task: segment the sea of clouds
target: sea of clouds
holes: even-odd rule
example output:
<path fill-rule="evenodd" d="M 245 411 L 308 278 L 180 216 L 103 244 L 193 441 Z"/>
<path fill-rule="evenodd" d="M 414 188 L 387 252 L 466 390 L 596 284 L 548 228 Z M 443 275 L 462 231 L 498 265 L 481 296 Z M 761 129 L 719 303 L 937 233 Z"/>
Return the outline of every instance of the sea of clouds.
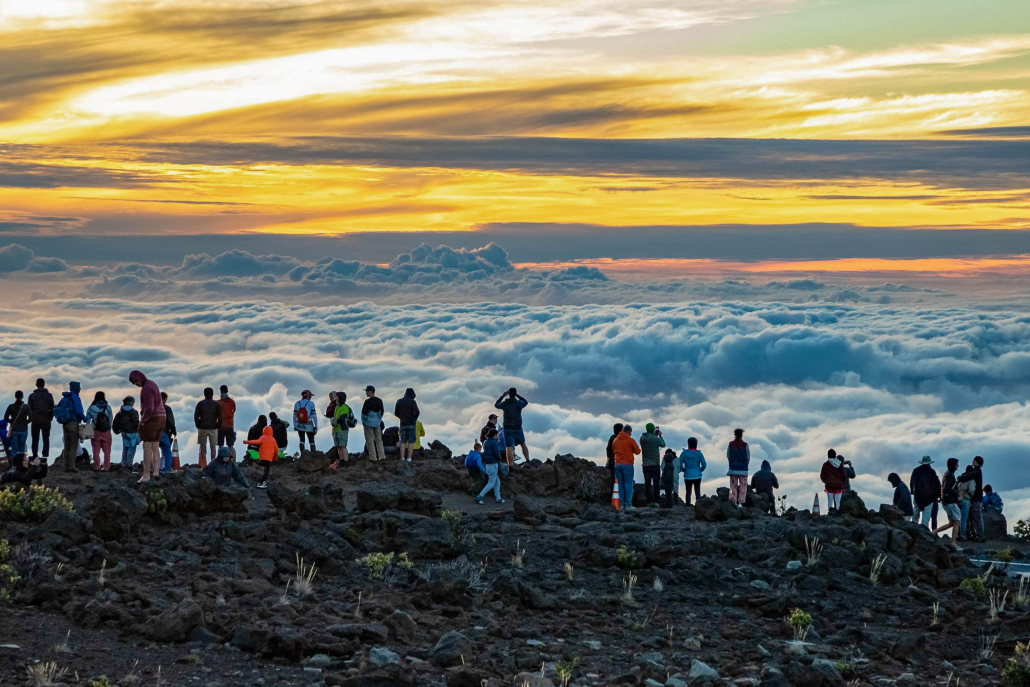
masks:
<path fill-rule="evenodd" d="M 170 393 L 185 461 L 197 457 L 191 412 L 204 387 L 228 384 L 238 404 L 237 429 L 245 432 L 259 413 L 289 414 L 302 389 L 312 389 L 323 406 L 330 390 L 343 390 L 358 404 L 365 384 L 377 385 L 389 411 L 408 385 L 416 389 L 428 436 L 466 453 L 499 394 L 514 384 L 532 402 L 524 416 L 534 458 L 569 453 L 602 461 L 613 422 L 657 423 L 677 451 L 694 435 L 710 461 L 704 491 L 726 484 L 724 448 L 736 426 L 746 428 L 754 466 L 770 459 L 791 504 L 810 508 L 828 446 L 852 459 L 859 474 L 855 484 L 871 507 L 890 500 L 889 471 L 907 475 L 925 453 L 942 469 L 946 458 L 959 457 L 963 466 L 977 453 L 987 458 L 986 479 L 1002 493 L 1009 517 L 1030 515 L 1030 479 L 1024 465 L 1030 449 L 1030 317 L 1017 308 L 981 305 L 902 286 L 836 286 L 806 279 L 758 284 L 740 281 L 625 283 L 590 268 L 527 270 L 514 267 L 497 245 L 474 251 L 422 247 L 383 266 L 327 258 L 313 262 L 248 254 L 194 255 L 176 267 L 130 264 L 79 267 L 54 264 L 35 254 L 0 255 L 4 284 L 22 295 L 6 302 L 0 327 L 3 397 L 43 376 L 56 394 L 72 379 L 82 382 L 84 403 L 100 388 L 113 400 L 133 391 L 126 375 L 138 366 Z M 317 439 L 329 446 L 324 428 Z"/>

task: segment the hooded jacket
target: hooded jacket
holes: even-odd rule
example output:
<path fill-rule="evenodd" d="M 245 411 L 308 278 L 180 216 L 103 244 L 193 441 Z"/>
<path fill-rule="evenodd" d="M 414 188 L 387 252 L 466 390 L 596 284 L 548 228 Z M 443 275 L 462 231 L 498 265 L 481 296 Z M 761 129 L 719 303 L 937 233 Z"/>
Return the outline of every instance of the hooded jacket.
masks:
<path fill-rule="evenodd" d="M 668 494 L 671 494 L 673 490 L 675 465 L 677 461 L 677 457 L 675 453 L 667 450 L 662 459 L 662 469 L 660 477 L 661 488 Z"/>
<path fill-rule="evenodd" d="M 66 413 L 65 423 L 72 422 L 85 422 L 86 418 L 79 394 L 81 387 L 79 382 L 70 382 L 68 391 L 62 393 L 62 399 L 59 404 Z M 55 408 L 55 415 L 58 414 Z"/>
<path fill-rule="evenodd" d="M 86 413 L 86 422 L 96 427 L 100 424 L 105 424 L 97 422 L 101 415 L 106 416 L 106 424 L 109 428 L 113 426 L 113 412 L 107 401 L 99 401 L 90 405 Z M 99 429 L 96 431 L 105 431 Z"/>
<path fill-rule="evenodd" d="M 141 371 L 135 370 L 129 374 L 129 380 L 134 384 L 141 383 L 140 400 L 140 414 L 141 422 L 145 423 L 153 417 L 161 416 L 165 416 L 164 404 L 160 396 L 160 391 L 156 383 L 148 379 Z"/>
<path fill-rule="evenodd" d="M 729 464 L 728 475 L 745 476 L 749 476 L 750 450 L 748 444 L 742 440 L 735 439 L 728 444 L 726 457 Z"/>
<path fill-rule="evenodd" d="M 666 443 L 663 437 L 659 436 L 652 431 L 648 431 L 640 436 L 639 445 L 641 450 L 642 466 L 657 466 L 661 465 L 661 449 L 666 447 Z"/>
<path fill-rule="evenodd" d="M 53 395 L 43 386 L 34 390 L 28 397 L 29 417 L 31 422 L 37 424 L 49 424 L 53 419 L 55 403 Z"/>
<path fill-rule="evenodd" d="M 464 464 L 466 468 L 474 467 L 481 472 L 485 472 L 483 468 L 482 454 L 473 450 L 467 454 Z"/>
<path fill-rule="evenodd" d="M 212 479 L 217 487 L 229 487 L 234 481 L 244 488 L 248 488 L 249 484 L 236 462 L 230 461 L 224 461 L 219 457 L 208 464 L 204 470 L 203 475 Z"/>
<path fill-rule="evenodd" d="M 197 429 L 210 431 L 219 429 L 222 425 L 222 413 L 221 406 L 216 400 L 205 398 L 197 403 L 194 414 L 194 422 Z"/>
<path fill-rule="evenodd" d="M 705 458 L 702 452 L 696 449 L 686 449 L 681 452 L 680 457 L 681 467 L 685 480 L 696 480 L 702 478 L 702 474 L 707 466 Z"/>
<path fill-rule="evenodd" d="M 957 480 L 956 489 L 959 501 L 971 501 L 975 488 L 975 483 L 972 481 L 962 481 L 959 477 Z"/>
<path fill-rule="evenodd" d="M 335 432 L 338 434 L 348 434 L 350 429 L 348 422 L 348 417 L 353 417 L 352 410 L 346 402 L 341 402 L 336 405 L 331 422 Z"/>
<path fill-rule="evenodd" d="M 922 510 L 940 499 L 942 487 L 940 480 L 935 470 L 928 464 L 922 464 L 915 468 L 911 474 L 909 486 L 916 508 Z"/>
<path fill-rule="evenodd" d="M 229 429 L 234 429 L 234 418 L 236 410 L 236 405 L 234 400 L 227 394 L 222 394 L 217 402 L 221 410 L 221 423 L 220 428 Z"/>
<path fill-rule="evenodd" d="M 641 454 L 641 449 L 637 443 L 630 434 L 623 432 L 613 441 L 613 449 L 615 456 L 615 465 L 633 465 L 635 461 L 635 455 Z"/>
<path fill-rule="evenodd" d="M 843 492 L 847 477 L 845 469 L 839 459 L 835 458 L 829 458 L 823 465 L 820 474 L 820 479 L 823 483 L 826 492 L 833 493 Z"/>
<path fill-rule="evenodd" d="M 362 406 L 361 413 L 361 422 L 364 427 L 381 427 L 383 416 L 385 412 L 382 400 L 378 397 L 374 395 L 365 399 Z"/>
<path fill-rule="evenodd" d="M 398 400 L 395 405 L 394 415 L 399 419 L 400 426 L 411 426 L 415 424 L 420 415 L 420 410 L 415 400 L 416 394 L 412 388 L 408 388 L 405 392 L 404 397 Z"/>
<path fill-rule="evenodd" d="M 273 429 L 269 426 L 265 426 L 262 431 L 261 439 L 244 441 L 245 444 L 258 447 L 259 460 L 263 462 L 273 462 L 278 456 L 278 445 L 273 435 Z"/>
<path fill-rule="evenodd" d="M 115 434 L 136 434 L 139 430 L 139 415 L 134 406 L 128 405 L 122 405 L 118 413 L 116 414 L 112 423 L 112 429 Z"/>
<path fill-rule="evenodd" d="M 766 460 L 762 460 L 761 469 L 752 476 L 751 485 L 752 489 L 758 494 L 766 494 L 773 495 L 773 490 L 779 488 L 778 479 L 771 469 L 771 464 Z"/>
<path fill-rule="evenodd" d="M 893 500 L 893 505 L 899 509 L 905 516 L 913 516 L 913 509 L 911 492 L 901 479 L 896 473 L 892 473 L 888 476 L 888 480 L 895 489 Z"/>

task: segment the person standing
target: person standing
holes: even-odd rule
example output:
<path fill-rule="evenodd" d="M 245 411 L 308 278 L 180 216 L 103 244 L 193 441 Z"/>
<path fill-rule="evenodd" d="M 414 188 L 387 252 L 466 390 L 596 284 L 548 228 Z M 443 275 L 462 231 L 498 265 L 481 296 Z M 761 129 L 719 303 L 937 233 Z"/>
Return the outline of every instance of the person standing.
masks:
<path fill-rule="evenodd" d="M 86 420 L 79 394 L 81 389 L 80 383 L 72 380 L 69 384 L 69 391 L 63 392 L 61 401 L 55 406 L 54 417 L 56 421 L 62 425 L 64 445 L 63 456 L 64 468 L 65 472 L 76 472 L 75 463 L 79 447 L 79 425 Z"/>
<path fill-rule="evenodd" d="M 110 456 L 113 442 L 111 429 L 113 425 L 113 411 L 106 400 L 106 394 L 102 391 L 97 391 L 93 400 L 86 413 L 86 423 L 93 426 L 93 435 L 91 442 L 93 453 L 93 468 L 95 472 L 108 471 L 110 467 Z M 101 451 L 105 455 L 101 464 Z"/>
<path fill-rule="evenodd" d="M 161 392 L 162 405 L 165 411 L 166 419 L 165 425 L 159 442 L 162 461 L 160 468 L 160 474 L 171 474 L 173 471 L 173 454 L 172 447 L 177 435 L 177 431 L 175 421 L 174 414 L 167 402 L 168 396 L 166 392 Z"/>
<path fill-rule="evenodd" d="M 664 492 L 662 507 L 671 508 L 675 503 L 675 495 L 674 486 L 676 481 L 674 474 L 679 464 L 678 455 L 671 449 L 666 449 L 663 455 L 661 470 L 661 485 Z"/>
<path fill-rule="evenodd" d="M 236 409 L 236 403 L 229 395 L 229 391 L 227 385 L 222 384 L 220 388 L 220 397 L 218 401 L 221 411 L 221 419 L 220 426 L 218 430 L 218 447 L 226 446 L 230 448 L 234 462 L 236 459 L 235 443 L 237 439 L 237 434 L 234 427 L 234 420 Z"/>
<path fill-rule="evenodd" d="M 750 450 L 748 444 L 743 441 L 744 430 L 738 427 L 734 432 L 734 440 L 729 443 L 726 455 L 728 463 L 728 474 L 730 481 L 730 501 L 742 508 L 745 503 L 747 494 L 747 480 L 749 476 Z"/>
<path fill-rule="evenodd" d="M 923 456 L 918 465 L 913 471 L 910 478 L 909 487 L 913 497 L 914 503 L 913 521 L 930 528 L 933 505 L 940 499 L 942 486 L 940 480 L 935 470 L 931 467 L 932 461 L 931 456 Z"/>
<path fill-rule="evenodd" d="M 691 492 L 693 491 L 695 501 L 701 497 L 700 489 L 703 473 L 707 466 L 703 453 L 697 449 L 698 441 L 696 437 L 689 437 L 686 448 L 680 453 L 680 462 L 685 484 L 685 497 L 686 505 L 691 505 Z"/>
<path fill-rule="evenodd" d="M 315 435 L 317 431 L 317 409 L 312 399 L 314 394 L 309 390 L 303 390 L 301 399 L 295 403 L 293 411 L 293 424 L 300 438 L 300 451 L 304 452 L 305 437 L 307 437 L 311 452 L 315 452 Z"/>
<path fill-rule="evenodd" d="M 214 388 L 206 387 L 203 392 L 205 398 L 196 404 L 194 415 L 194 420 L 198 435 L 198 446 L 199 450 L 198 467 L 203 470 L 208 464 L 207 457 L 209 449 L 212 461 L 215 459 L 217 448 L 219 430 L 222 423 L 221 405 L 213 399 Z"/>
<path fill-rule="evenodd" d="M 958 482 L 973 482 L 974 488 L 970 502 L 969 521 L 971 525 L 972 533 L 967 525 L 967 534 L 973 535 L 966 537 L 971 541 L 984 541 L 984 525 L 982 516 L 983 496 L 983 478 L 982 469 L 985 461 L 983 457 L 977 455 L 973 460 L 973 470 L 964 474 L 958 478 Z"/>
<path fill-rule="evenodd" d="M 380 461 L 386 459 L 382 441 L 382 421 L 385 410 L 382 401 L 375 394 L 375 387 L 369 384 L 366 388 L 366 397 L 361 410 L 361 420 L 364 432 L 366 451 L 371 461 Z"/>
<path fill-rule="evenodd" d="M 39 457 L 40 439 L 42 439 L 42 458 L 49 459 L 49 450 L 51 427 L 54 416 L 55 402 L 53 396 L 46 388 L 44 379 L 40 378 L 36 380 L 36 388 L 28 397 L 29 417 L 31 424 L 32 450 L 32 459 Z"/>
<path fill-rule="evenodd" d="M 488 437 L 489 430 L 493 429 L 497 429 L 498 417 L 496 414 L 489 414 L 487 422 L 481 430 L 480 435 L 480 443 L 484 444 Z"/>
<path fill-rule="evenodd" d="M 847 478 L 847 474 L 840 458 L 837 457 L 835 450 L 831 448 L 827 453 L 827 459 L 822 466 L 820 474 L 820 479 L 824 485 L 824 490 L 826 495 L 828 511 L 840 509 L 841 498 Z"/>
<path fill-rule="evenodd" d="M 348 396 L 343 392 L 335 392 L 335 402 L 334 415 L 331 419 L 333 439 L 337 451 L 338 461 L 349 462 L 349 430 L 357 426 L 357 420 L 352 410 L 346 402 Z"/>
<path fill-rule="evenodd" d="M 638 444 L 632 437 L 632 426 L 624 425 L 622 431 L 612 444 L 615 456 L 615 463 L 616 477 L 619 487 L 619 494 L 621 510 L 626 511 L 632 510 L 632 503 L 634 488 L 634 468 L 635 456 L 641 454 L 641 450 Z"/>
<path fill-rule="evenodd" d="M 121 435 L 123 444 L 121 463 L 122 469 L 132 470 L 136 449 L 139 443 L 139 415 L 134 406 L 135 400 L 133 396 L 128 396 L 123 399 L 123 405 L 115 416 L 112 425 L 113 433 Z"/>
<path fill-rule="evenodd" d="M 856 478 L 856 473 L 852 461 L 848 460 L 842 455 L 838 455 L 838 457 L 844 470 L 844 478 L 843 491 L 847 491 L 852 490 L 851 480 Z"/>
<path fill-rule="evenodd" d="M 774 490 L 779 488 L 778 480 L 775 474 L 771 469 L 771 465 L 768 460 L 763 460 L 761 464 L 761 469 L 752 476 L 751 481 L 751 489 L 758 495 L 767 495 L 769 498 L 769 507 L 766 511 L 775 515 L 776 507 Z"/>
<path fill-rule="evenodd" d="M 278 456 L 278 445 L 273 435 L 272 429 L 269 425 L 263 428 L 261 438 L 257 440 L 248 440 L 243 443 L 258 447 L 259 459 L 263 468 L 263 474 L 261 479 L 257 486 L 258 490 L 267 488 L 267 481 L 271 465 Z"/>
<path fill-rule="evenodd" d="M 666 447 L 666 442 L 662 437 L 661 430 L 652 423 L 646 423 L 645 432 L 641 436 L 639 442 L 641 450 L 642 469 L 645 487 L 645 496 L 647 505 L 658 505 L 660 499 L 659 488 L 661 473 L 661 449 Z"/>
<path fill-rule="evenodd" d="M 954 549 L 958 539 L 962 517 L 958 502 L 957 476 L 956 472 L 960 462 L 955 458 L 949 458 L 947 462 L 947 470 L 942 481 L 941 492 L 941 504 L 949 520 L 947 524 L 933 530 L 934 535 L 950 528 L 952 540 L 951 545 Z"/>
<path fill-rule="evenodd" d="M 331 421 L 335 415 L 335 410 L 338 402 L 336 396 L 337 392 L 333 391 L 329 391 L 329 403 L 325 411 L 324 416 L 327 420 Z"/>
<path fill-rule="evenodd" d="M 500 446 L 497 441 L 497 429 L 490 429 L 486 443 L 483 447 L 483 451 L 481 459 L 484 472 L 487 478 L 486 484 L 476 498 L 477 503 L 482 505 L 484 497 L 492 490 L 494 494 L 496 503 L 501 504 L 505 502 L 501 495 L 501 485 L 499 475 L 499 470 L 502 459 Z"/>
<path fill-rule="evenodd" d="M 15 401 L 7 407 L 3 418 L 8 422 L 8 431 L 10 439 L 10 455 L 25 454 L 28 436 L 30 417 L 30 409 L 23 400 L 24 396 L 23 391 L 19 390 L 15 392 Z"/>
<path fill-rule="evenodd" d="M 962 481 L 957 479 L 956 489 L 958 496 L 958 504 L 961 516 L 958 541 L 966 541 L 971 501 L 972 495 L 975 489 L 975 483 L 972 481 Z M 967 465 L 964 471 L 964 475 L 970 473 L 974 469 L 972 465 Z"/>
<path fill-rule="evenodd" d="M 140 433 L 143 446 L 143 474 L 139 482 L 145 483 L 159 476 L 160 460 L 160 441 L 164 430 L 166 418 L 165 411 L 158 386 L 154 381 L 149 379 L 140 370 L 133 370 L 129 376 L 130 382 L 141 389 L 140 396 Z"/>
<path fill-rule="evenodd" d="M 420 410 L 415 399 L 416 395 L 413 388 L 407 388 L 403 397 L 396 402 L 394 413 L 399 421 L 399 431 L 400 457 L 402 461 L 411 462 L 415 444 L 417 440 L 417 422 L 420 415 Z"/>
<path fill-rule="evenodd" d="M 615 455 L 613 446 L 614 442 L 621 433 L 624 427 L 624 423 L 615 423 L 613 426 L 613 433 L 608 440 L 606 450 L 606 458 L 607 456 L 606 467 L 610 473 L 610 478 L 609 491 L 613 491 L 616 480 L 615 463 Z"/>
<path fill-rule="evenodd" d="M 498 398 L 495 404 L 495 408 L 502 411 L 505 448 L 507 461 L 509 468 L 514 466 L 514 446 L 520 446 L 526 463 L 529 459 L 529 449 L 524 436 L 522 412 L 528 405 L 528 401 L 517 393 L 516 388 L 512 387 Z"/>

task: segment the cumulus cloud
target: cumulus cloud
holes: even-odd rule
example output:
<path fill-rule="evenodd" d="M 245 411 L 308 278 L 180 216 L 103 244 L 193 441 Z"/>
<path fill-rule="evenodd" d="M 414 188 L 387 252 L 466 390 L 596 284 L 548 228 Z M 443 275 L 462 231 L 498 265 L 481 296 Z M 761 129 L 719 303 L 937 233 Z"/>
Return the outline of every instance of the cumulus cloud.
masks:
<path fill-rule="evenodd" d="M 64 260 L 50 257 L 36 257 L 32 250 L 16 243 L 12 243 L 6 246 L 0 247 L 0 274 L 13 272 L 26 271 L 42 273 L 61 272 L 70 268 Z"/>
<path fill-rule="evenodd" d="M 1021 466 L 1030 444 L 1024 430 L 1030 420 L 1030 322 L 1021 309 L 877 306 L 872 304 L 719 302 L 654 305 L 528 305 L 505 303 L 386 305 L 363 302 L 315 307 L 259 299 L 184 301 L 107 297 L 34 302 L 32 310 L 4 320 L 1 392 L 9 394 L 42 374 L 56 389 L 72 378 L 81 380 L 86 393 L 131 394 L 127 373 L 139 366 L 172 395 L 172 408 L 185 419 L 205 386 L 227 383 L 238 401 L 240 430 L 262 412 L 287 412 L 302 389 L 312 388 L 323 401 L 330 390 L 341 389 L 355 396 L 369 382 L 379 387 L 389 409 L 407 386 L 416 387 L 430 439 L 440 439 L 461 453 L 468 449 L 499 393 L 514 384 L 531 400 L 525 422 L 535 458 L 568 452 L 602 461 L 605 441 L 614 421 L 658 422 L 672 446 L 679 450 L 690 436 L 698 437 L 710 463 L 705 491 L 725 483 L 724 450 L 734 426 L 745 426 L 755 461 L 770 459 L 793 505 L 808 507 L 819 488 L 818 470 L 830 445 L 856 463 L 859 488 L 871 506 L 890 501 L 888 472 L 908 473 L 920 455 L 968 460 L 976 453 L 988 458 L 988 479 L 1004 494 L 1010 515 L 1030 515 L 1030 480 Z M 420 250 L 397 266 L 446 263 L 459 272 L 488 259 L 503 274 L 509 269 L 497 253 L 442 258 Z M 181 442 L 188 461 L 196 458 L 195 440 L 186 420 Z"/>

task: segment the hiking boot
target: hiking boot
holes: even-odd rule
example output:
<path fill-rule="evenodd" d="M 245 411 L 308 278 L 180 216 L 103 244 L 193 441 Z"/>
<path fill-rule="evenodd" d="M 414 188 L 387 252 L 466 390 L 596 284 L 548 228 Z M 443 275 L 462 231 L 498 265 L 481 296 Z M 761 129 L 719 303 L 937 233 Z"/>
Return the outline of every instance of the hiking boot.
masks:
<path fill-rule="evenodd" d="M 476 500 L 477 504 L 482 505 L 484 505 L 484 502 L 482 498 L 477 497 Z"/>
<path fill-rule="evenodd" d="M 262 481 L 263 482 L 259 482 L 256 486 L 256 488 L 261 489 L 267 489 L 267 485 L 266 482 Z"/>

